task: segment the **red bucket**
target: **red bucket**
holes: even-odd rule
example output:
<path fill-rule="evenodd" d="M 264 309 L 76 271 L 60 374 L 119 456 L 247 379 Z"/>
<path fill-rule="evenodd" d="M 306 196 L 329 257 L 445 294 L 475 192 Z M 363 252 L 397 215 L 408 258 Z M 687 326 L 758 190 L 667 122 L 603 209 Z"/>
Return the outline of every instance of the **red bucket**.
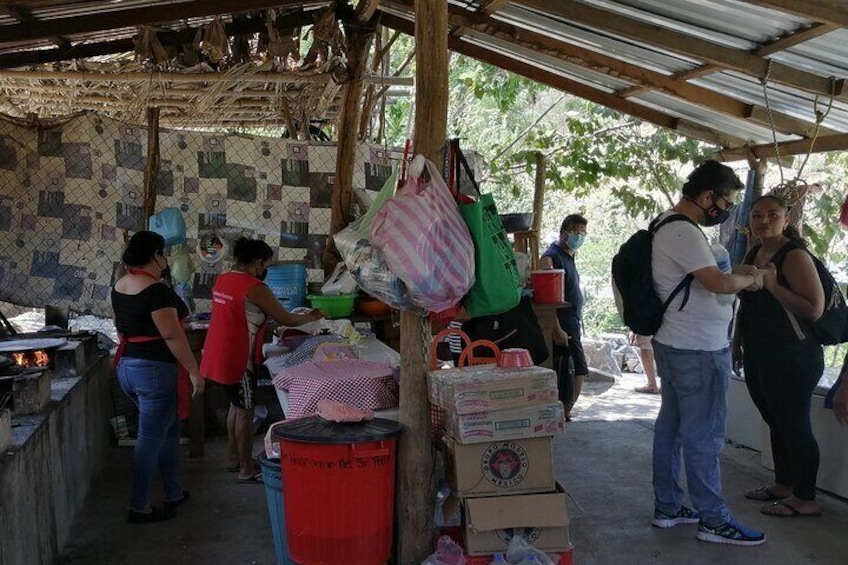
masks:
<path fill-rule="evenodd" d="M 275 441 L 280 441 L 281 463 L 285 508 L 288 553 L 295 562 L 310 565 L 382 565 L 390 559 L 393 531 L 396 442 L 401 426 L 393 421 L 380 419 L 359 423 L 333 423 L 314 416 L 295 420 L 275 427 L 273 433 Z"/>
<path fill-rule="evenodd" d="M 533 290 L 533 301 L 542 304 L 560 303 L 564 301 L 564 286 L 565 272 L 561 269 L 554 269 L 550 270 L 539 270 L 531 272 L 530 285 Z"/>

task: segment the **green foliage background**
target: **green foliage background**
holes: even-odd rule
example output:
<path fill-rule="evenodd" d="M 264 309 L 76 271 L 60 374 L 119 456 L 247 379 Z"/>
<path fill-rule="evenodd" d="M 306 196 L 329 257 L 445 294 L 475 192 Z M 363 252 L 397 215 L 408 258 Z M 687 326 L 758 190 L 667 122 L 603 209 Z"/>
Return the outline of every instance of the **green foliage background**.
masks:
<path fill-rule="evenodd" d="M 652 217 L 674 203 L 687 172 L 718 148 L 687 138 L 546 87 L 494 67 L 454 54 L 451 60 L 448 136 L 460 138 L 462 146 L 474 150 L 485 159 L 481 188 L 494 194 L 500 213 L 532 211 L 536 151 L 546 155 L 546 192 L 541 237 L 541 248 L 556 239 L 562 217 L 578 210 L 589 219 L 589 238 L 577 258 L 587 300 L 584 323 L 588 336 L 623 329 L 611 296 L 609 262 L 622 242 Z M 814 252 L 824 259 L 839 280 L 848 281 L 848 255 L 844 231 L 838 224 L 839 209 L 845 199 L 845 178 L 848 167 L 848 155 L 841 153 L 813 155 L 803 167 L 802 180 L 821 185 L 808 196 L 804 210 L 805 233 Z M 406 137 L 412 108 L 409 100 L 397 100 L 386 109 L 387 143 L 402 144 Z M 765 180 L 766 190 L 798 175 L 798 169 L 782 169 L 772 162 Z M 730 163 L 742 179 L 746 179 L 748 163 Z M 841 352 L 833 347 L 828 353 L 829 364 L 841 363 Z M 792 165 L 800 168 L 804 157 L 797 157 Z M 393 56 L 399 60 L 405 56 L 401 48 Z"/>

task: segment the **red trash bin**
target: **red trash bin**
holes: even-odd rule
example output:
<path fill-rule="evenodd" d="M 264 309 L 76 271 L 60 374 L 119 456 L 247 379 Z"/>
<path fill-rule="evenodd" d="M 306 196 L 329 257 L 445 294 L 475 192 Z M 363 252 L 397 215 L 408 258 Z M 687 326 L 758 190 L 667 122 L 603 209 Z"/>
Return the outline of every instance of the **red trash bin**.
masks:
<path fill-rule="evenodd" d="M 396 443 L 402 427 L 397 422 L 381 419 L 358 423 L 334 423 L 313 415 L 276 426 L 273 432 L 274 440 L 280 442 L 282 477 L 284 494 L 288 552 L 293 560 L 302 565 L 382 565 L 390 558 L 393 528 Z"/>

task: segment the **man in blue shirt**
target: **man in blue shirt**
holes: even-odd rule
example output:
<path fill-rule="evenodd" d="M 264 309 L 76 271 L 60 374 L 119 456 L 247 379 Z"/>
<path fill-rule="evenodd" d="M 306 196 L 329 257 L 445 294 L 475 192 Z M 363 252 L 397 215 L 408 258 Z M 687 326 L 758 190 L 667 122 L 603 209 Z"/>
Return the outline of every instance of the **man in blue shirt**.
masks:
<path fill-rule="evenodd" d="M 560 397 L 565 407 L 566 420 L 570 421 L 572 416 L 571 411 L 580 394 L 588 369 L 585 355 L 581 341 L 582 311 L 584 300 L 574 256 L 585 240 L 588 220 L 580 214 L 570 214 L 562 222 L 558 241 L 550 245 L 542 257 L 550 258 L 553 268 L 565 270 L 565 285 L 564 300 L 570 304 L 557 310 L 559 327 L 554 333 L 554 369 L 558 372 Z M 569 368 L 569 358 L 573 363 L 574 370 L 573 377 Z"/>

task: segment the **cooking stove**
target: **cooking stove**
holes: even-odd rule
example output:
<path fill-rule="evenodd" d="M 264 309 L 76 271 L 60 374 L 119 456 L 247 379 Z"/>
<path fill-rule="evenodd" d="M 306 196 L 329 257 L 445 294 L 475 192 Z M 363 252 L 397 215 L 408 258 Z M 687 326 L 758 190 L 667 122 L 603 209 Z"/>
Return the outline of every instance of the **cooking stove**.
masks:
<path fill-rule="evenodd" d="M 45 408 L 50 398 L 50 383 L 55 378 L 80 376 L 97 357 L 97 334 L 93 332 L 85 332 L 75 333 L 64 331 L 60 332 L 42 332 L 14 335 L 0 342 L 0 402 L 5 398 L 8 405 L 17 414 L 30 414 L 39 412 Z"/>

